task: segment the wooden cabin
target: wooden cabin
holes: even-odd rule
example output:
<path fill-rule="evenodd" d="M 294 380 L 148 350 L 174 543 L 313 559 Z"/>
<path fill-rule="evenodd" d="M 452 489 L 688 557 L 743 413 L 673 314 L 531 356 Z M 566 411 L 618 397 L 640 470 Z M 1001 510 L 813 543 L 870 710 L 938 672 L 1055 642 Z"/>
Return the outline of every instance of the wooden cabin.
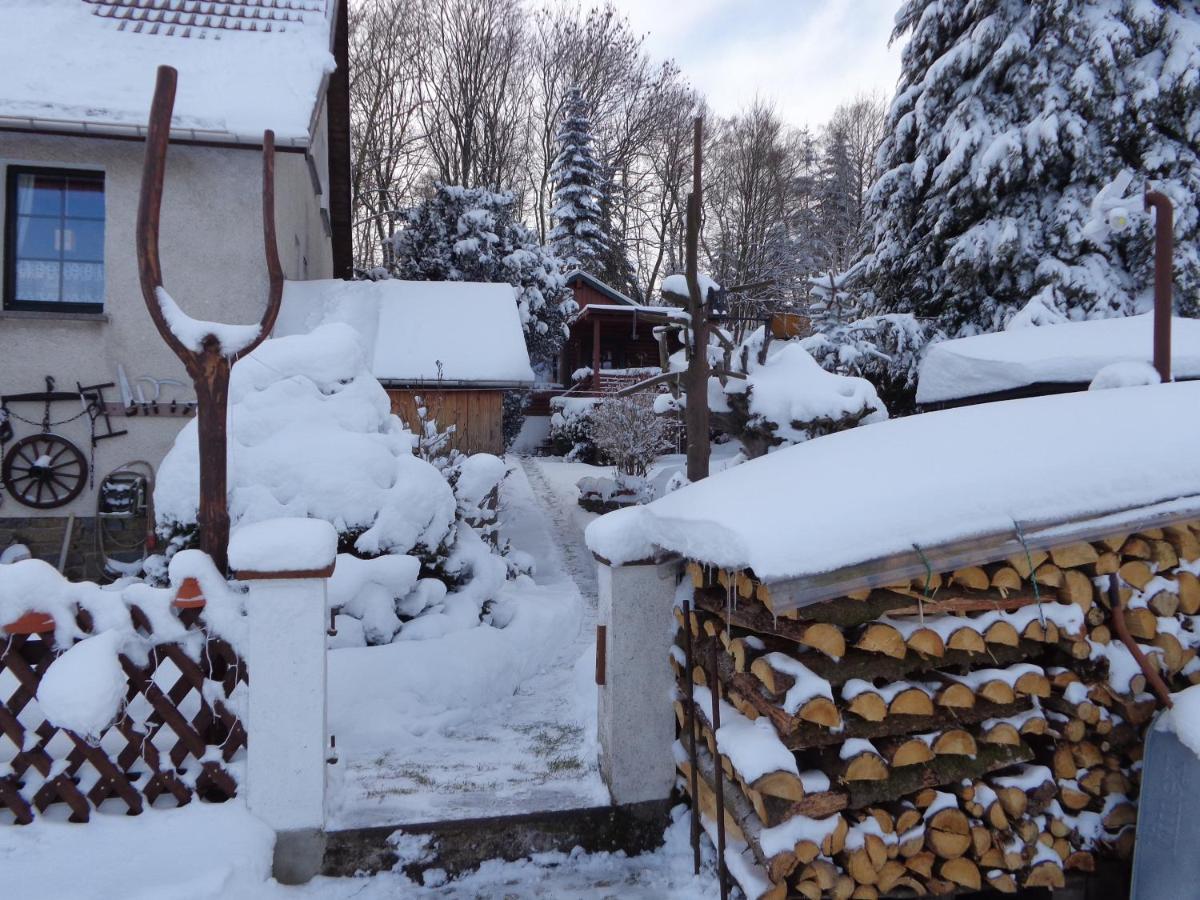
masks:
<path fill-rule="evenodd" d="M 655 308 L 642 305 L 583 271 L 577 269 L 568 276 L 567 282 L 573 291 L 580 310 L 570 324 L 570 333 L 559 355 L 559 380 L 564 386 L 572 385 L 575 371 L 586 368 L 592 371 L 590 390 L 601 393 L 607 388 L 613 389 L 645 376 L 647 368 L 657 370 L 660 365 L 658 344 L 653 334 L 653 326 L 644 316 Z"/>
<path fill-rule="evenodd" d="M 420 407 L 426 409 L 426 420 L 436 420 L 439 431 L 454 425 L 450 446 L 465 453 L 485 452 L 499 455 L 505 452 L 502 424 L 503 395 L 506 391 L 530 388 L 535 382 L 511 285 L 470 282 L 361 281 L 353 282 L 329 280 L 287 284 L 276 335 L 302 333 L 327 322 L 346 322 L 362 333 L 372 371 L 389 394 L 393 412 L 400 416 L 414 433 L 421 431 Z"/>

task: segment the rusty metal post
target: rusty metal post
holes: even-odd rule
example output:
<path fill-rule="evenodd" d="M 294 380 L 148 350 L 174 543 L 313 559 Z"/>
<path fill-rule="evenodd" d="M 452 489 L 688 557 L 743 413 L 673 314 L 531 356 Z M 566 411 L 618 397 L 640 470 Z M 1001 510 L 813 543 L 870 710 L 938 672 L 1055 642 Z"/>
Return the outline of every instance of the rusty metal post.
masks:
<path fill-rule="evenodd" d="M 194 385 L 197 401 L 197 426 L 200 464 L 198 525 L 200 546 L 223 573 L 227 570 L 227 550 L 230 528 L 227 497 L 227 407 L 231 367 L 238 357 L 249 353 L 270 335 L 280 309 L 284 280 L 276 241 L 274 199 L 274 132 L 267 130 L 263 137 L 262 227 L 269 288 L 266 308 L 260 320 L 257 338 L 244 347 L 224 348 L 216 334 L 204 335 L 199 346 L 185 345 L 167 323 L 157 292 L 164 286 L 159 249 L 160 216 L 177 74 L 174 68 L 160 65 L 150 111 L 136 228 L 136 246 L 141 290 L 149 313 L 160 335 L 184 366 Z"/>
<path fill-rule="evenodd" d="M 1153 342 L 1153 361 L 1163 383 L 1171 381 L 1171 331 L 1173 276 L 1173 204 L 1165 194 L 1157 191 L 1147 191 L 1144 196 L 1145 210 L 1155 209 L 1154 337 Z"/>
<path fill-rule="evenodd" d="M 698 778 L 698 763 L 696 749 L 696 722 L 693 679 L 694 657 L 691 630 L 691 601 L 684 600 L 682 606 L 684 621 L 684 640 L 685 662 L 686 708 L 685 726 L 687 730 L 687 747 L 690 765 L 691 819 L 691 839 L 693 850 L 694 873 L 699 874 L 701 865 Z"/>
<path fill-rule="evenodd" d="M 1173 707 L 1169 689 L 1163 681 L 1156 665 L 1149 661 L 1129 631 L 1124 613 L 1125 607 L 1120 595 L 1119 585 L 1116 573 L 1109 576 L 1108 593 L 1114 627 L 1118 637 L 1129 651 L 1141 669 L 1151 687 L 1164 707 L 1169 708 Z"/>
<path fill-rule="evenodd" d="M 718 660 L 719 644 L 714 639 L 710 646 L 710 662 L 709 689 L 711 698 L 714 747 L 714 785 L 716 808 L 717 852 L 717 868 L 721 900 L 727 900 L 729 889 L 725 859 L 726 841 L 723 790 L 723 770 L 717 736 L 720 729 L 720 711 L 721 693 L 719 683 L 719 669 Z"/>

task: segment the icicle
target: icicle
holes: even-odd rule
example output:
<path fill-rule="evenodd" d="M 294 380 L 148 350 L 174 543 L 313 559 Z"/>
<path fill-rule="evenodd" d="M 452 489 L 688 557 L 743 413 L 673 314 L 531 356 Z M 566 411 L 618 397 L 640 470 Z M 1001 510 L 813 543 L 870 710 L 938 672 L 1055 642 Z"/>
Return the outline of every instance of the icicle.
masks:
<path fill-rule="evenodd" d="M 1029 571 L 1029 579 L 1032 586 L 1038 610 L 1040 623 L 1043 628 L 1045 628 L 1046 622 L 1038 584 L 1034 571 L 1031 552 L 1028 546 L 1020 524 L 1013 518 L 1013 524 L 1019 541 L 1025 551 L 1026 558 Z"/>

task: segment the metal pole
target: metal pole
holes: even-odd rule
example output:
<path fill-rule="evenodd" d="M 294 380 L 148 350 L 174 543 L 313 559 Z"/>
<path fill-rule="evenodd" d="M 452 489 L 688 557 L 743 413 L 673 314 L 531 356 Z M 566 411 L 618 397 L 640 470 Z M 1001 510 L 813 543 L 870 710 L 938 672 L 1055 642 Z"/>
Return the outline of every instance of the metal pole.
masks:
<path fill-rule="evenodd" d="M 701 861 L 698 780 L 698 765 L 696 749 L 694 689 L 692 675 L 694 664 L 691 624 L 690 602 L 685 600 L 682 605 L 684 621 L 686 708 L 687 745 L 690 763 L 691 821 L 691 835 L 694 863 L 694 874 L 699 874 Z"/>
<path fill-rule="evenodd" d="M 712 722 L 714 741 L 714 779 L 715 783 L 718 872 L 721 900 L 726 900 L 729 891 L 725 860 L 726 840 L 724 814 L 723 781 L 723 770 L 717 738 L 720 727 L 720 692 L 718 672 L 718 641 L 711 642 L 709 686 L 712 704 Z"/>
<path fill-rule="evenodd" d="M 1155 234 L 1154 323 L 1153 353 L 1154 365 L 1163 383 L 1171 381 L 1171 331 L 1173 272 L 1173 204 L 1167 196 L 1158 191 L 1146 191 L 1144 201 L 1146 210 L 1153 208 L 1156 214 Z"/>
<path fill-rule="evenodd" d="M 707 393 L 709 373 L 707 354 L 708 328 L 705 300 L 699 285 L 698 250 L 702 202 L 702 186 L 701 182 L 703 118 L 697 117 L 694 121 L 693 148 L 693 186 L 688 198 L 686 232 L 686 276 L 689 292 L 688 311 L 690 316 L 691 354 L 687 374 L 687 403 L 685 412 L 687 432 L 687 477 L 692 483 L 708 477 L 710 457 L 709 434 L 709 413 Z"/>

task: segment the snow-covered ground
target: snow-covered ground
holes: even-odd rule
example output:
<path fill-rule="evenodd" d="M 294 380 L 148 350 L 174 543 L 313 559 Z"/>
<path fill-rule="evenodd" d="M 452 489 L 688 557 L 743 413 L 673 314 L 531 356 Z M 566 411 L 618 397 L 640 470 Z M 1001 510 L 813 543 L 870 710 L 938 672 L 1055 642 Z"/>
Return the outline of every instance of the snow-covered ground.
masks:
<path fill-rule="evenodd" d="M 433 639 L 329 652 L 329 722 L 340 755 L 330 786 L 331 829 L 413 823 L 604 805 L 610 800 L 598 773 L 595 735 L 596 693 L 594 681 L 595 572 L 581 537 L 587 517 L 575 504 L 573 474 L 558 469 L 595 471 L 592 467 L 509 458 L 514 470 L 502 488 L 502 536 L 536 560 L 534 576 L 507 583 L 502 595 L 516 610 L 505 628 L 479 627 Z"/>
<path fill-rule="evenodd" d="M 196 802 L 177 810 L 150 810 L 137 817 L 98 815 L 87 826 L 41 821 L 28 827 L 7 826 L 0 830 L 0 873 L 4 877 L 4 900 L 289 900 L 381 900 L 385 898 L 558 898 L 642 900 L 708 898 L 717 896 L 710 846 L 705 846 L 707 864 L 699 877 L 692 876 L 686 814 L 678 807 L 663 848 L 630 859 L 622 854 L 549 853 L 516 862 L 487 861 L 476 871 L 441 886 L 434 872 L 426 873 L 427 885 L 415 883 L 400 872 L 387 872 L 366 878 L 317 878 L 302 887 L 283 887 L 270 878 L 273 834 L 237 800 L 220 806 Z"/>
<path fill-rule="evenodd" d="M 533 579 L 514 581 L 504 588 L 516 611 L 505 628 L 480 627 L 434 639 L 330 651 L 330 723 L 341 759 L 330 775 L 331 829 L 603 805 L 609 798 L 597 771 L 593 671 L 596 598 L 595 566 L 583 540 L 583 529 L 593 517 L 576 506 L 576 480 L 608 470 L 551 459 L 509 458 L 514 470 L 505 484 L 502 504 L 503 534 L 538 563 Z M 338 900 L 402 897 L 477 898 L 685 899 L 717 896 L 710 847 L 702 875 L 692 876 L 686 817 L 681 806 L 660 850 L 629 859 L 620 854 L 551 853 L 516 862 L 483 861 L 479 870 L 443 885 L 434 870 L 419 885 L 399 871 L 361 878 L 319 878 L 301 887 L 282 887 L 269 878 L 272 833 L 237 800 L 219 806 L 196 802 L 177 810 L 152 809 L 138 817 L 98 814 L 85 827 L 41 819 L 32 826 L 0 828 L 0 866 L 7 898 L 165 900 L 271 900 L 286 897 Z M 682 460 L 664 458 L 660 475 L 668 478 Z"/>

